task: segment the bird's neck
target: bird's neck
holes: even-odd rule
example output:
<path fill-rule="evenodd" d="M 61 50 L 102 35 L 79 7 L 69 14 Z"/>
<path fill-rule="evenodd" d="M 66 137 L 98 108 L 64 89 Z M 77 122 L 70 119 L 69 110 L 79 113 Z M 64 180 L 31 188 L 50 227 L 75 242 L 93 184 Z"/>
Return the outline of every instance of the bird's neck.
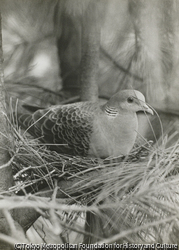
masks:
<path fill-rule="evenodd" d="M 135 142 L 138 129 L 138 122 L 137 117 L 135 112 L 114 112 L 117 110 L 110 109 L 103 105 L 103 109 L 101 113 L 97 115 L 94 121 L 94 127 L 95 129 L 93 142 L 94 140 L 97 146 L 97 150 L 102 153 L 104 157 L 111 155 L 115 156 L 122 155 L 120 154 L 125 155 L 129 153 Z M 100 136 L 96 139 L 96 133 Z M 104 146 L 104 145 L 108 145 L 109 146 Z"/>
<path fill-rule="evenodd" d="M 132 116 L 136 116 L 136 112 L 135 114 L 134 112 L 129 110 L 125 110 L 121 108 L 117 108 L 112 106 L 109 106 L 107 102 L 106 104 L 101 107 L 102 111 L 108 116 L 112 118 L 112 117 L 115 118 L 118 116 L 122 116 L 120 115 L 125 116 L 125 115 Z"/>
<path fill-rule="evenodd" d="M 110 106 L 107 104 L 105 104 L 102 108 L 103 112 L 106 114 L 111 117 L 115 117 L 114 118 L 118 115 L 119 111 L 114 107 Z"/>

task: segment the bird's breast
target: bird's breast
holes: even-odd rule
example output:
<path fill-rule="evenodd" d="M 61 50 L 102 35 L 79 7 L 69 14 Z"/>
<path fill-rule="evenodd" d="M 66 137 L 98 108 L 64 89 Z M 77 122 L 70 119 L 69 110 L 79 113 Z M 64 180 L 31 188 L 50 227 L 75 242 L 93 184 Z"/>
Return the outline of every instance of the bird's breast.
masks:
<path fill-rule="evenodd" d="M 105 157 L 113 156 L 126 155 L 129 153 L 133 146 L 135 142 L 138 128 L 138 123 L 136 114 L 126 114 L 128 115 L 122 114 L 124 115 L 119 115 L 116 117 L 109 117 L 105 115 L 101 115 L 95 118 L 94 120 L 93 127 L 93 131 L 90 142 L 90 148 L 88 154 L 91 155 L 95 155 L 98 157 L 107 158 Z"/>

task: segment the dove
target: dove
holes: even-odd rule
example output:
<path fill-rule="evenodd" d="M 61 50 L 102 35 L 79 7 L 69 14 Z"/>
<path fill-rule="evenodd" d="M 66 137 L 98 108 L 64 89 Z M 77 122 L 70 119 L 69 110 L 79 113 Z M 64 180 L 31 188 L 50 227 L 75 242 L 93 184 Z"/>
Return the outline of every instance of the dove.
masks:
<path fill-rule="evenodd" d="M 105 104 L 101 104 L 98 102 L 89 102 L 89 101 L 63 105 L 57 105 L 44 109 L 40 109 L 31 114 L 30 113 L 18 115 L 18 122 L 21 127 L 44 143 L 51 149 L 61 153 L 73 155 L 92 157 L 105 158 L 112 156 L 116 157 L 129 154 L 135 142 L 137 134 L 138 126 L 137 112 L 142 111 L 153 115 L 152 109 L 146 104 L 144 95 L 140 92 L 136 90 L 122 90 L 113 95 Z"/>

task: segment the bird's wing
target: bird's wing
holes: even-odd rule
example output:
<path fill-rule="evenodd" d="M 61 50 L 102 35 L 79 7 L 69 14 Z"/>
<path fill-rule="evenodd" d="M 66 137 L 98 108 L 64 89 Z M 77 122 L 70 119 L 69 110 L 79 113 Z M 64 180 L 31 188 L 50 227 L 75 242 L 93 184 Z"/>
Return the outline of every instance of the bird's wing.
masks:
<path fill-rule="evenodd" d="M 57 106 L 47 109 L 42 110 L 38 110 L 32 114 L 24 114 L 18 115 L 18 120 L 19 124 L 31 134 L 47 144 L 54 144 L 49 147 L 59 152 L 68 153 L 74 155 L 86 156 L 88 152 L 90 145 L 90 139 L 93 129 L 93 120 L 96 114 L 99 107 L 96 103 L 82 102 L 84 103 L 79 103 Z"/>

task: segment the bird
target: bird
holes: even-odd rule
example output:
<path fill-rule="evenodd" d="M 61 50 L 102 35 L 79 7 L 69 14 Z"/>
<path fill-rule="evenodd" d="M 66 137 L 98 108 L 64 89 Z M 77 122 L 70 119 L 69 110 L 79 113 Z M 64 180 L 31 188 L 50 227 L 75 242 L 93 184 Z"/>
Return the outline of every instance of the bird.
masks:
<path fill-rule="evenodd" d="M 92 102 L 88 101 L 62 105 L 56 105 L 43 109 L 39 109 L 32 114 L 28 113 L 18 114 L 18 125 L 33 136 L 37 138 L 45 144 L 51 149 L 59 153 L 69 154 L 75 156 L 106 158 L 111 156 L 115 157 L 128 155 L 134 145 L 137 135 L 138 125 L 137 112 L 142 111 L 153 115 L 152 109 L 146 104 L 144 95 L 141 92 L 131 89 L 116 92 L 105 104 L 100 104 L 100 102 Z"/>

